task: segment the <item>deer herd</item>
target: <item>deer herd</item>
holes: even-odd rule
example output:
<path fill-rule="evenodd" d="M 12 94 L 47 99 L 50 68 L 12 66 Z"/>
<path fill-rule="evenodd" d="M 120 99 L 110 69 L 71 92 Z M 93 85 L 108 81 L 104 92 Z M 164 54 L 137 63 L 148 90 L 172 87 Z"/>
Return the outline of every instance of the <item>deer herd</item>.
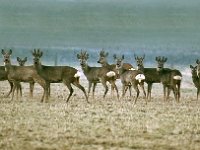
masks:
<path fill-rule="evenodd" d="M 0 81 L 8 80 L 10 87 L 10 91 L 4 96 L 7 97 L 11 94 L 11 100 L 13 100 L 15 91 L 17 92 L 17 100 L 19 92 L 22 97 L 22 91 L 21 82 L 25 82 L 30 84 L 30 97 L 34 97 L 33 96 L 34 83 L 38 83 L 42 87 L 43 91 L 41 102 L 48 102 L 49 97 L 51 92 L 50 89 L 50 83 L 63 83 L 69 90 L 69 94 L 66 100 L 68 102 L 74 91 L 71 85 L 73 85 L 80 89 L 83 93 L 87 102 L 89 103 L 88 97 L 89 97 L 91 89 L 92 87 L 92 98 L 96 97 L 95 96 L 95 89 L 97 84 L 99 83 L 103 85 L 104 91 L 103 98 L 105 98 L 109 88 L 107 83 L 110 83 L 112 96 L 113 97 L 113 92 L 116 91 L 117 99 L 120 99 L 120 96 L 118 88 L 116 84 L 116 80 L 121 80 L 122 88 L 122 97 L 123 99 L 128 89 L 131 99 L 134 99 L 134 104 L 136 104 L 138 98 L 140 93 L 140 89 L 143 91 L 145 103 L 147 103 L 147 101 L 151 101 L 152 95 L 151 96 L 152 86 L 153 83 L 160 83 L 163 85 L 164 101 L 168 101 L 171 90 L 173 92 L 175 100 L 178 102 L 180 101 L 180 88 L 182 79 L 182 75 L 180 71 L 176 69 L 165 68 L 164 65 L 168 58 L 159 56 L 154 58 L 157 63 L 157 67 L 153 68 L 148 68 L 144 67 L 144 63 L 145 55 L 141 57 L 134 55 L 135 61 L 137 66 L 135 67 L 128 63 L 124 63 L 125 55 L 117 56 L 116 54 L 112 55 L 115 62 L 114 64 L 109 64 L 107 60 L 109 53 L 102 50 L 100 51 L 99 56 L 97 63 L 102 65 L 98 67 L 88 65 L 89 54 L 85 51 L 81 50 L 77 55 L 77 59 L 80 61 L 80 65 L 84 74 L 87 79 L 89 84 L 87 94 L 84 87 L 80 83 L 80 79 L 81 73 L 76 69 L 72 67 L 68 66 L 46 66 L 42 64 L 41 59 L 43 52 L 39 49 L 35 49 L 32 51 L 33 61 L 33 65 L 29 66 L 24 66 L 27 60 L 27 56 L 23 59 L 17 57 L 18 65 L 13 65 L 11 62 L 11 58 L 12 50 L 6 50 L 2 49 L 2 54 L 3 58 L 4 66 L 0 66 Z M 197 58 L 196 63 L 198 65 L 194 66 L 190 65 L 193 83 L 197 89 L 197 100 L 200 93 L 200 62 Z M 136 93 L 136 97 L 133 97 L 132 92 L 132 86 Z M 148 84 L 147 85 L 147 95 L 145 90 L 144 83 Z"/>

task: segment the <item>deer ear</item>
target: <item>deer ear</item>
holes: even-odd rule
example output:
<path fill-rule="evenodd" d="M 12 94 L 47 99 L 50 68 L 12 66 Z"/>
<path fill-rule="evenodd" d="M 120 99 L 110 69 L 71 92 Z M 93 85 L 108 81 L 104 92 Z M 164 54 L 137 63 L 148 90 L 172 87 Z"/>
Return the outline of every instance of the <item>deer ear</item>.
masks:
<path fill-rule="evenodd" d="M 9 53 L 10 56 L 12 54 L 12 50 L 10 48 Z"/>
<path fill-rule="evenodd" d="M 114 54 L 113 57 L 115 60 L 117 58 L 116 54 Z"/>
<path fill-rule="evenodd" d="M 4 56 L 5 53 L 4 49 L 2 49 L 2 53 Z"/>
<path fill-rule="evenodd" d="M 198 65 L 200 63 L 199 59 L 197 59 L 196 62 Z"/>
<path fill-rule="evenodd" d="M 90 54 L 86 53 L 86 59 L 89 59 L 89 55 Z"/>
<path fill-rule="evenodd" d="M 77 59 L 80 59 L 80 54 L 77 54 Z"/>
<path fill-rule="evenodd" d="M 144 54 L 142 59 L 144 60 L 145 58 L 145 54 Z"/>
<path fill-rule="evenodd" d="M 191 64 L 190 67 L 192 70 L 194 68 Z"/>
<path fill-rule="evenodd" d="M 18 56 L 17 59 L 18 63 L 20 60 L 20 58 Z"/>
<path fill-rule="evenodd" d="M 124 55 L 122 55 L 122 61 L 124 59 Z"/>

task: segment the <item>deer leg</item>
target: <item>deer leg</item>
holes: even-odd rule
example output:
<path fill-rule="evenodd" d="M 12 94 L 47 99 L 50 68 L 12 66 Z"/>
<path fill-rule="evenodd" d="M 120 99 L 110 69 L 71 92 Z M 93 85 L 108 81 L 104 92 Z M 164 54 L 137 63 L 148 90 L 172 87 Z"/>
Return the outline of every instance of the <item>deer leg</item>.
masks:
<path fill-rule="evenodd" d="M 105 80 L 101 80 L 102 85 L 104 86 L 105 90 L 103 97 L 104 99 L 108 91 L 108 86 L 106 85 L 106 81 Z"/>
<path fill-rule="evenodd" d="M 94 100 L 95 87 L 96 88 L 97 83 L 93 83 L 93 93 L 92 94 Z"/>
<path fill-rule="evenodd" d="M 42 103 L 44 101 L 44 97 L 47 103 L 48 99 L 48 87 L 49 83 L 41 78 L 40 77 L 34 80 L 34 82 L 38 83 L 43 89 L 44 90 L 43 93 L 41 100 Z"/>
<path fill-rule="evenodd" d="M 111 97 L 115 96 L 114 95 L 114 89 L 115 89 L 114 85 L 111 84 Z"/>
<path fill-rule="evenodd" d="M 12 94 L 11 100 L 13 100 L 14 96 L 15 88 L 16 90 L 16 86 L 13 82 Z"/>
<path fill-rule="evenodd" d="M 90 83 L 89 81 L 88 92 L 88 98 L 90 93 L 90 92 L 92 85 L 91 81 Z"/>
<path fill-rule="evenodd" d="M 35 82 L 30 82 L 30 96 L 32 99 L 33 95 L 34 83 Z"/>
<path fill-rule="evenodd" d="M 50 85 L 50 83 L 48 83 L 48 96 L 50 97 L 51 90 Z"/>
<path fill-rule="evenodd" d="M 142 89 L 145 97 L 144 98 L 147 105 L 147 103 L 146 93 L 144 87 L 144 82 L 140 83 L 140 86 Z"/>
<path fill-rule="evenodd" d="M 200 93 L 200 87 L 198 87 L 197 90 L 197 101 Z"/>
<path fill-rule="evenodd" d="M 164 101 L 166 101 L 166 87 L 163 83 L 163 89 L 164 97 Z"/>
<path fill-rule="evenodd" d="M 138 85 L 136 84 L 132 84 L 134 89 L 135 89 L 136 93 L 137 93 L 134 104 L 136 104 L 137 100 L 139 96 L 140 90 L 139 92 Z"/>
<path fill-rule="evenodd" d="M 8 92 L 9 93 L 4 96 L 5 98 L 10 97 L 8 96 L 12 93 L 13 87 L 14 86 L 13 82 L 8 81 L 10 85 L 10 91 Z"/>
<path fill-rule="evenodd" d="M 128 85 L 130 96 L 131 98 L 132 94 L 131 89 L 131 85 Z"/>
<path fill-rule="evenodd" d="M 152 87 L 152 83 L 148 83 L 147 86 L 147 100 L 151 101 L 151 95 Z"/>
<path fill-rule="evenodd" d="M 74 91 L 70 83 L 66 82 L 64 84 L 66 85 L 70 92 L 70 93 L 68 97 L 66 102 L 68 102 Z"/>
<path fill-rule="evenodd" d="M 111 81 L 111 86 L 116 90 L 117 94 L 117 98 L 119 101 L 119 96 L 118 89 L 115 83 L 115 81 Z"/>
<path fill-rule="evenodd" d="M 73 82 L 73 86 L 74 85 L 83 91 L 84 94 L 87 102 L 89 103 L 87 94 L 86 93 L 85 88 L 83 86 L 76 82 Z"/>

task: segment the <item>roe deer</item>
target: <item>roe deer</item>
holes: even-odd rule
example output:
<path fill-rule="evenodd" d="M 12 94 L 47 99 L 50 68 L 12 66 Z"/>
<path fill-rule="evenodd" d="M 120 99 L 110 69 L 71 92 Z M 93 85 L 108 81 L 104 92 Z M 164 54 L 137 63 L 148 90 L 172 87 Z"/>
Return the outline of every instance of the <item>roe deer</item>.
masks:
<path fill-rule="evenodd" d="M 10 97 L 8 96 L 12 93 L 13 87 L 13 83 L 9 81 L 7 75 L 7 72 L 5 70 L 5 66 L 0 66 L 0 81 L 3 81 L 8 80 L 9 83 L 10 85 L 10 91 L 3 97 Z"/>
<path fill-rule="evenodd" d="M 93 99 L 94 97 L 95 88 L 98 82 L 99 84 L 100 82 L 99 74 L 101 67 L 90 67 L 87 63 L 88 57 L 89 59 L 89 55 L 86 51 L 84 52 L 81 50 L 80 54 L 77 54 L 77 59 L 79 59 L 81 67 L 83 71 L 83 72 L 87 79 L 89 83 L 88 90 L 88 96 L 89 98 L 89 94 L 93 83 L 93 88 L 92 93 Z"/>
<path fill-rule="evenodd" d="M 163 84 L 164 96 L 164 101 L 168 99 L 169 97 L 170 91 L 172 88 L 174 95 L 175 99 L 178 103 L 180 99 L 180 89 L 182 77 L 182 75 L 180 71 L 175 69 L 163 68 L 164 63 L 167 61 L 167 58 L 163 57 L 156 57 L 156 60 L 158 64 L 157 69 L 158 72 L 160 77 L 161 83 Z M 166 96 L 166 88 L 168 88 L 167 97 Z"/>
<path fill-rule="evenodd" d="M 143 62 L 145 58 L 145 55 L 142 56 L 144 57 L 139 57 L 134 54 L 135 60 L 136 60 L 137 68 L 137 69 L 142 71 L 144 73 L 145 77 L 145 81 L 147 84 L 147 100 L 149 99 L 151 102 L 151 98 L 152 84 L 155 83 L 160 83 L 161 81 L 160 82 L 160 77 L 158 73 L 156 68 L 144 68 Z"/>
<path fill-rule="evenodd" d="M 44 90 L 41 101 L 42 102 L 43 102 L 45 97 L 45 100 L 48 100 L 47 89 L 46 83 L 44 79 L 39 76 L 37 72 L 33 66 L 19 66 L 11 65 L 10 60 L 10 55 L 12 54 L 12 50 L 9 50 L 7 53 L 3 48 L 2 50 L 2 54 L 4 58 L 5 69 L 8 75 L 8 80 L 14 84 L 12 92 L 12 96 L 11 100 L 13 100 L 15 88 L 16 88 L 19 82 L 36 82 L 41 85 Z"/>
<path fill-rule="evenodd" d="M 42 58 L 43 52 L 38 49 L 39 50 L 34 49 L 34 50 L 32 53 L 32 54 L 34 58 L 34 66 L 38 73 L 42 78 L 44 78 L 47 83 L 48 87 L 49 90 L 50 86 L 50 83 L 61 83 L 61 82 L 66 85 L 70 92 L 69 97 L 68 95 L 67 102 L 68 102 L 74 91 L 71 85 L 72 84 L 79 88 L 84 94 L 87 102 L 89 103 L 87 94 L 86 93 L 85 88 L 79 83 L 80 73 L 78 70 L 72 67 L 68 66 L 46 66 L 41 64 L 40 60 L 41 56 Z"/>
<path fill-rule="evenodd" d="M 120 77 L 122 85 L 122 97 L 124 97 L 125 93 L 125 89 L 127 85 L 132 85 L 135 90 L 137 94 L 135 100 L 134 104 L 136 104 L 138 97 L 140 92 L 138 88 L 138 85 L 140 85 L 143 91 L 145 97 L 145 101 L 147 105 L 146 97 L 146 93 L 144 87 L 145 76 L 144 75 L 142 71 L 138 70 L 126 70 L 122 67 L 123 65 L 124 55 L 121 56 L 123 57 L 118 57 L 115 55 L 113 55 L 114 58 L 116 62 L 116 67 L 119 72 Z"/>
<path fill-rule="evenodd" d="M 108 91 L 107 81 L 108 82 L 112 85 L 111 86 L 115 88 L 117 92 L 117 97 L 119 100 L 119 96 L 117 86 L 115 84 L 116 76 L 115 72 L 111 71 L 106 67 L 92 67 L 88 66 L 87 61 L 88 57 L 89 59 L 89 54 L 86 53 L 88 52 L 82 52 L 82 50 L 80 54 L 77 54 L 77 57 L 80 61 L 81 66 L 85 75 L 89 82 L 89 89 L 88 93 L 90 90 L 92 82 L 93 84 L 93 94 L 94 96 L 94 91 L 97 83 L 101 82 L 105 89 L 103 97 L 104 99 L 106 95 Z"/>
<path fill-rule="evenodd" d="M 190 65 L 191 70 L 192 78 L 194 84 L 197 89 L 197 101 L 200 93 L 200 79 L 198 75 L 197 68 L 197 66 L 193 67 L 195 66 Z"/>
<path fill-rule="evenodd" d="M 17 60 L 19 64 L 19 66 L 25 66 L 26 60 L 27 62 L 27 57 L 26 57 L 23 59 L 22 59 L 18 57 L 17 56 Z M 30 82 L 30 97 L 34 97 L 33 96 L 34 82 Z"/>
<path fill-rule="evenodd" d="M 96 62 L 99 63 L 103 66 L 101 67 L 105 67 L 109 69 L 108 70 L 112 71 L 110 72 L 114 71 L 116 75 L 116 79 L 120 79 L 120 76 L 117 70 L 116 69 L 116 64 L 108 64 L 107 59 L 107 58 L 109 54 L 110 53 L 103 51 L 105 50 L 101 50 L 99 54 L 99 60 Z M 123 66 L 122 66 L 124 70 L 129 70 L 133 69 L 134 70 L 132 65 L 128 63 L 123 63 Z M 131 97 L 131 87 L 130 85 L 126 85 L 125 90 L 125 94 L 128 88 L 129 88 L 130 95 Z M 113 91 L 114 87 L 112 85 L 111 87 L 111 92 L 113 95 Z"/>

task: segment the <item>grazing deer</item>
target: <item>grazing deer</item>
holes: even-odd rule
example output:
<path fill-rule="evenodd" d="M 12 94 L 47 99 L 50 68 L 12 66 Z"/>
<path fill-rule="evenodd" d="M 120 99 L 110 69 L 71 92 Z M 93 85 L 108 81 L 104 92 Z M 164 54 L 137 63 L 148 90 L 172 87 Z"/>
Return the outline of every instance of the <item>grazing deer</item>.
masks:
<path fill-rule="evenodd" d="M 27 62 L 27 57 L 26 57 L 23 59 L 22 59 L 18 57 L 17 56 L 17 60 L 19 64 L 19 66 L 25 66 L 26 60 Z M 34 97 L 33 96 L 34 82 L 30 82 L 30 97 Z"/>
<path fill-rule="evenodd" d="M 120 79 L 120 76 L 117 70 L 116 69 L 116 64 L 108 64 L 107 59 L 107 58 L 109 54 L 110 53 L 103 51 L 105 50 L 101 50 L 99 54 L 99 60 L 96 62 L 99 63 L 103 66 L 101 67 L 105 67 L 109 69 L 108 70 L 112 71 L 110 72 L 114 71 L 116 75 L 116 79 Z M 123 63 L 123 66 L 122 66 L 124 70 L 129 70 L 133 69 L 134 70 L 132 65 L 128 63 Z M 125 94 L 128 88 L 129 88 L 130 95 L 131 97 L 131 87 L 130 85 L 126 85 L 125 90 Z M 111 88 L 112 94 L 113 92 L 114 87 L 112 85 Z"/>
<path fill-rule="evenodd" d="M 101 83 L 100 82 L 99 74 L 101 67 L 90 67 L 87 63 L 88 57 L 89 59 L 89 54 L 85 51 L 86 52 L 81 51 L 80 54 L 77 54 L 77 59 L 79 59 L 81 67 L 83 71 L 83 72 L 87 79 L 89 83 L 88 90 L 88 96 L 89 98 L 89 94 L 92 86 L 93 84 L 92 96 L 94 99 L 95 86 L 96 88 L 97 83 Z"/>
<path fill-rule="evenodd" d="M 140 92 L 138 88 L 138 85 L 140 85 L 143 91 L 145 97 L 145 101 L 147 105 L 146 97 L 146 93 L 144 87 L 145 76 L 144 75 L 142 71 L 138 70 L 126 70 L 122 67 L 123 65 L 124 55 L 121 56 L 123 57 L 118 57 L 115 55 L 113 55 L 114 58 L 116 62 L 116 67 L 119 72 L 120 77 L 122 85 L 122 96 L 123 98 L 125 94 L 125 90 L 126 86 L 131 85 L 135 90 L 137 94 L 135 100 L 134 104 L 136 104 L 138 97 Z"/>
<path fill-rule="evenodd" d="M 197 89 L 197 101 L 200 93 L 200 77 L 198 76 L 197 67 L 198 66 L 193 67 L 195 66 L 190 65 L 191 70 L 192 78 L 194 84 Z"/>
<path fill-rule="evenodd" d="M 163 84 L 164 96 L 164 100 L 167 100 L 169 97 L 170 91 L 172 88 L 174 95 L 175 99 L 178 103 L 180 99 L 180 89 L 182 77 L 182 75 L 180 71 L 175 69 L 163 68 L 164 64 L 167 60 L 167 58 L 163 57 L 156 57 L 156 60 L 158 64 L 157 69 L 158 73 L 160 77 L 161 83 Z M 167 90 L 168 90 L 167 94 L 167 98 L 166 96 L 166 88 L 168 88 Z"/>
<path fill-rule="evenodd" d="M 45 100 L 48 100 L 47 87 L 45 80 L 41 77 L 39 76 L 37 72 L 33 66 L 19 66 L 11 65 L 10 59 L 11 53 L 12 55 L 12 50 L 7 51 L 7 53 L 3 48 L 2 50 L 2 54 L 4 58 L 5 69 L 7 73 L 8 77 L 8 80 L 13 83 L 12 97 L 11 100 L 13 100 L 14 94 L 14 92 L 16 88 L 17 87 L 19 82 L 35 82 L 41 85 L 44 90 L 43 95 L 41 101 L 42 102 L 43 102 L 45 97 Z"/>
<path fill-rule="evenodd" d="M 144 73 L 145 77 L 145 81 L 147 84 L 147 100 L 148 98 L 151 102 L 151 98 L 152 84 L 154 83 L 158 83 L 162 82 L 160 80 L 160 76 L 159 76 L 156 68 L 144 68 L 143 62 L 145 58 L 145 55 L 142 56 L 144 57 L 139 57 L 134 54 L 135 60 L 136 60 L 137 68 L 137 69 L 142 71 Z"/>
<path fill-rule="evenodd" d="M 68 95 L 67 102 L 68 102 L 74 91 L 71 85 L 72 84 L 79 88 L 84 94 L 87 102 L 89 103 L 87 94 L 86 93 L 85 88 L 79 83 L 80 73 L 78 70 L 72 67 L 68 66 L 46 66 L 41 64 L 40 60 L 41 56 L 42 58 L 43 52 L 38 49 L 39 50 L 34 49 L 34 50 L 32 53 L 32 54 L 34 58 L 34 66 L 37 71 L 38 74 L 47 82 L 48 88 L 49 90 L 50 86 L 50 83 L 61 83 L 61 82 L 66 85 L 70 92 L 69 97 Z"/>
<path fill-rule="evenodd" d="M 10 84 L 10 91 L 3 97 L 7 97 L 12 93 L 13 87 L 13 83 L 9 81 L 8 79 L 7 72 L 5 70 L 5 66 L 0 66 L 0 81 L 3 81 L 8 80 L 9 84 Z"/>

